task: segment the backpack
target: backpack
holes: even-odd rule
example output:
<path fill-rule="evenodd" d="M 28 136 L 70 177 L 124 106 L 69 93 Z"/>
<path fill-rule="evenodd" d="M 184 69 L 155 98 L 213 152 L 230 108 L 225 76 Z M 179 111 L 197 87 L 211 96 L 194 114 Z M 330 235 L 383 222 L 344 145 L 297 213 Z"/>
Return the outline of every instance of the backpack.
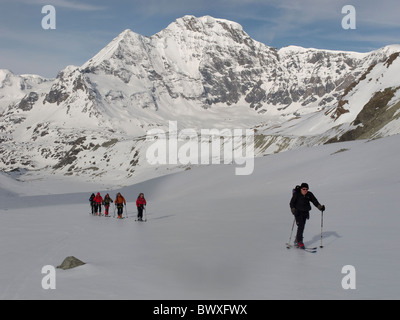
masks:
<path fill-rule="evenodd" d="M 297 186 L 293 189 L 292 190 L 292 195 L 296 194 L 294 193 L 299 193 L 301 189 L 302 188 L 298 185 L 295 185 Z"/>
<path fill-rule="evenodd" d="M 103 204 L 108 205 L 113 202 L 113 201 L 109 195 L 105 195 L 107 196 L 103 199 Z"/>

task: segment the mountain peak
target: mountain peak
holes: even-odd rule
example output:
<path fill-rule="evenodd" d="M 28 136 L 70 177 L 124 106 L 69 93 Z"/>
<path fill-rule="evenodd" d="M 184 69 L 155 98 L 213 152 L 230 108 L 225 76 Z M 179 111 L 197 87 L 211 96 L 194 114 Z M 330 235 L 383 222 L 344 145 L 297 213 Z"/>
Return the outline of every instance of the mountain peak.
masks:
<path fill-rule="evenodd" d="M 201 26 L 209 28 L 213 28 L 219 25 L 225 25 L 230 27 L 230 28 L 239 30 L 243 31 L 243 27 L 239 24 L 235 22 L 229 20 L 217 18 L 208 15 L 200 17 L 196 17 L 191 15 L 187 15 L 183 17 L 176 20 L 175 23 L 182 24 L 186 26 L 193 26 L 197 24 L 197 26 Z"/>
<path fill-rule="evenodd" d="M 143 37 L 143 36 L 135 32 L 130 29 L 126 29 L 120 33 L 113 41 L 119 42 L 131 39 L 135 39 L 139 37 Z"/>
<path fill-rule="evenodd" d="M 210 16 L 195 17 L 191 15 L 187 15 L 179 18 L 169 25 L 166 29 L 162 30 L 159 34 L 170 33 L 175 33 L 192 32 L 201 33 L 210 36 L 216 35 L 221 36 L 229 36 L 237 39 L 242 38 L 248 38 L 249 36 L 244 32 L 243 27 L 239 24 L 235 22 L 224 19 L 215 18 Z"/>
<path fill-rule="evenodd" d="M 122 32 L 116 37 L 104 48 L 96 55 L 84 64 L 81 68 L 83 70 L 100 64 L 104 61 L 108 60 L 115 55 L 119 55 L 119 51 L 121 48 L 121 44 L 123 44 L 123 47 L 126 47 L 126 44 L 130 44 L 134 47 L 144 37 L 136 33 L 129 29 L 127 29 Z"/>

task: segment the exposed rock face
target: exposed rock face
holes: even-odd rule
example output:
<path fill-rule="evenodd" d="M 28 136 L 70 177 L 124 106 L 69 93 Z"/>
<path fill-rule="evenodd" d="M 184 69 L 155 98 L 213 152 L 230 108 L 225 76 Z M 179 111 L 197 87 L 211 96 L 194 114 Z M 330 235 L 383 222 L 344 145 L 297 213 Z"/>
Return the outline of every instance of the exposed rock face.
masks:
<path fill-rule="evenodd" d="M 388 88 L 382 91 L 377 92 L 368 102 L 357 116 L 355 120 L 351 124 L 356 127 L 347 131 L 338 137 L 331 138 L 328 142 L 338 142 L 349 141 L 359 139 L 367 139 L 373 137 L 380 130 L 391 122 L 399 119 L 400 101 L 393 105 L 389 104 L 392 100 L 396 92 L 400 90 L 400 86 L 396 88 Z M 375 136 L 378 137 L 384 136 L 383 134 Z"/>

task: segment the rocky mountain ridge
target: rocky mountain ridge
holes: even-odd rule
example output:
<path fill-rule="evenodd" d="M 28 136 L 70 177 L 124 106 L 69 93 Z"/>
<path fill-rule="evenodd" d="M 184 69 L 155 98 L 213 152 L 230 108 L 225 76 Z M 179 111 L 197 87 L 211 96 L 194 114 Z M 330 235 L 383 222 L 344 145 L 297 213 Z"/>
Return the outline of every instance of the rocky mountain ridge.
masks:
<path fill-rule="evenodd" d="M 310 49 L 291 46 L 278 50 L 251 39 L 239 24 L 227 20 L 204 17 L 184 16 L 151 37 L 145 37 L 126 29 L 96 55 L 80 67 L 70 66 L 61 71 L 55 79 L 46 79 L 36 76 L 17 76 L 6 70 L 0 71 L 0 138 L 1 170 L 36 170 L 66 175 L 81 176 L 85 179 L 140 179 L 140 172 L 163 170 L 149 166 L 144 155 L 149 145 L 145 134 L 151 129 L 157 128 L 168 131 L 168 120 L 177 121 L 179 128 L 219 128 L 251 128 L 255 130 L 256 156 L 302 146 L 361 138 L 372 138 L 399 133 L 400 82 L 397 76 L 400 70 L 400 45 L 391 45 L 369 53 L 360 53 Z"/>

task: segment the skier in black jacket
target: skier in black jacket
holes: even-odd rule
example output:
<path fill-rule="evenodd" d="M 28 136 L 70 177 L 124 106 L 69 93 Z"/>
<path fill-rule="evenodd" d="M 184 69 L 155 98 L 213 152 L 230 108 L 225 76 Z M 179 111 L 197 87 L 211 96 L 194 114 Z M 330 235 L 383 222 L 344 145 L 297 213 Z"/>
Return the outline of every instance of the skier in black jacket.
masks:
<path fill-rule="evenodd" d="M 91 208 L 91 213 L 94 214 L 94 201 L 95 195 L 93 192 L 89 199 L 90 204 Z"/>
<path fill-rule="evenodd" d="M 311 209 L 310 201 L 321 211 L 325 211 L 325 206 L 320 204 L 312 192 L 308 191 L 309 187 L 307 183 L 302 183 L 300 187 L 296 189 L 290 202 L 291 213 L 295 216 L 297 227 L 297 233 L 295 241 L 295 245 L 301 248 L 304 248 L 303 238 L 303 234 L 307 218 L 309 220 L 309 212 Z"/>

